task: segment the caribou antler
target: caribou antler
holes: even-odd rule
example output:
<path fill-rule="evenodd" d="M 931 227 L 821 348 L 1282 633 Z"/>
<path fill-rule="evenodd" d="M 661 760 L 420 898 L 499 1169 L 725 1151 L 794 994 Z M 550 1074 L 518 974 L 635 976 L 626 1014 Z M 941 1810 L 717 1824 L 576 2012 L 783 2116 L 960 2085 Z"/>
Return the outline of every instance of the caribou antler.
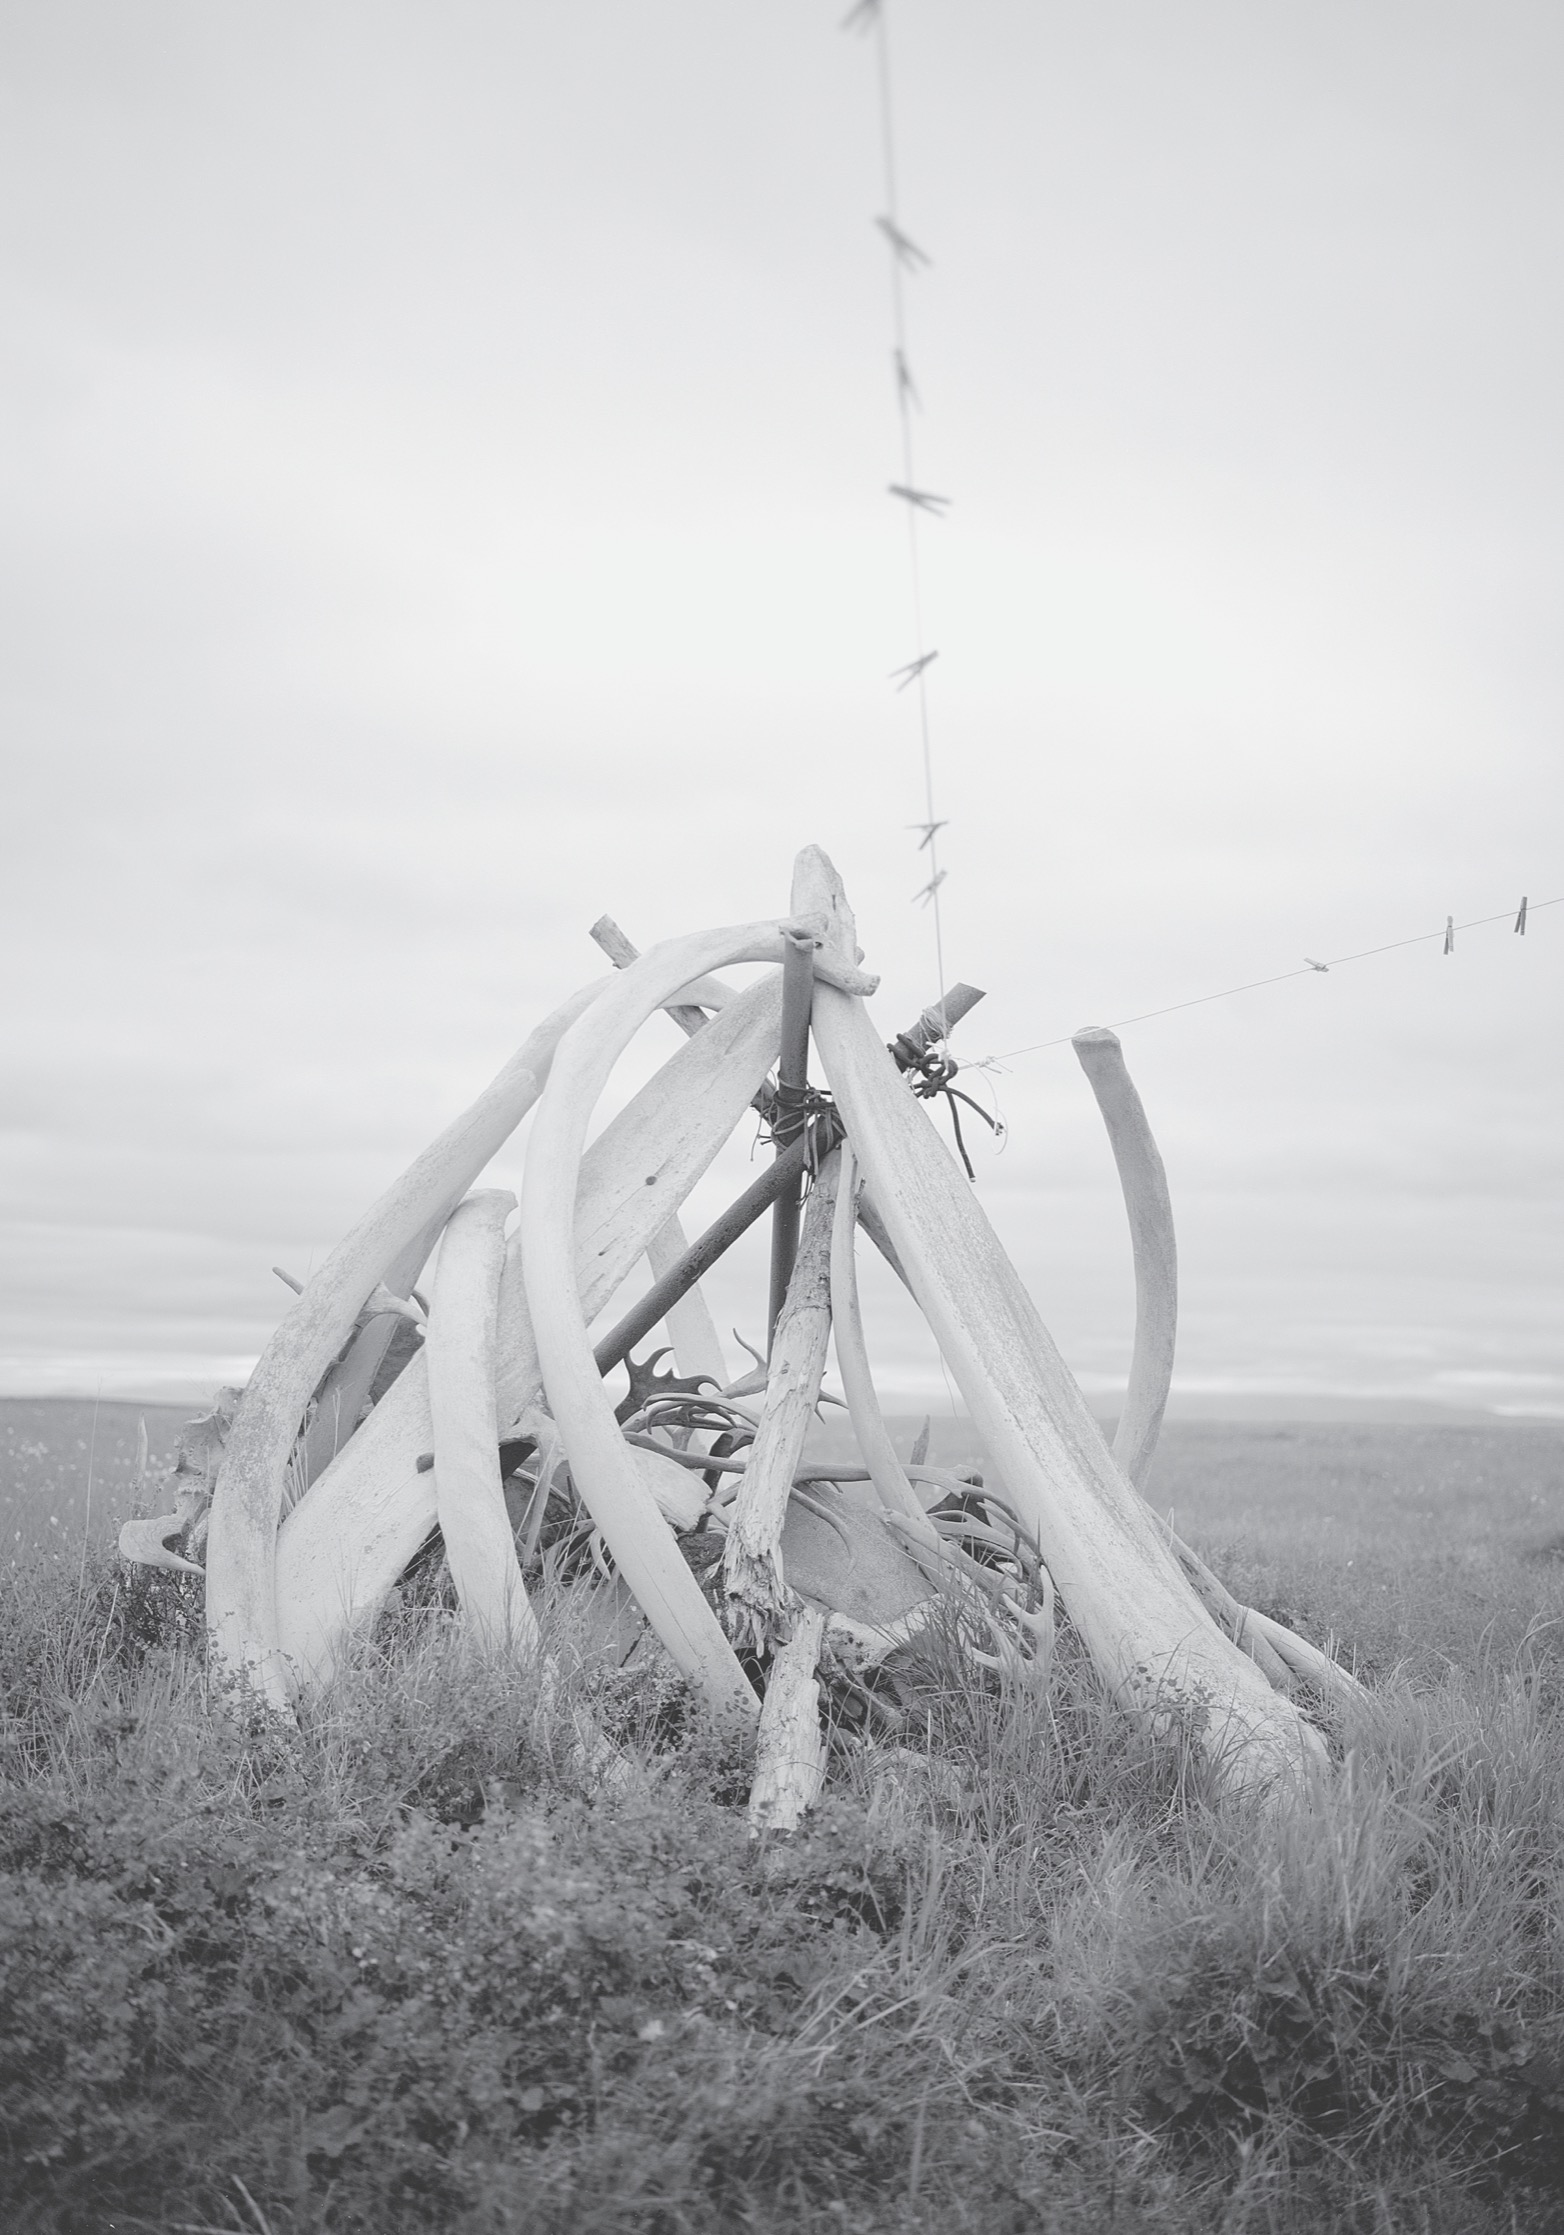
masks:
<path fill-rule="evenodd" d="M 188 1517 L 178 1512 L 127 1521 L 119 1532 L 118 1546 L 121 1557 L 138 1565 L 201 1576 L 206 1572 L 201 1566 L 172 1552 L 167 1541 L 176 1534 L 182 1534 L 188 1526 Z"/>

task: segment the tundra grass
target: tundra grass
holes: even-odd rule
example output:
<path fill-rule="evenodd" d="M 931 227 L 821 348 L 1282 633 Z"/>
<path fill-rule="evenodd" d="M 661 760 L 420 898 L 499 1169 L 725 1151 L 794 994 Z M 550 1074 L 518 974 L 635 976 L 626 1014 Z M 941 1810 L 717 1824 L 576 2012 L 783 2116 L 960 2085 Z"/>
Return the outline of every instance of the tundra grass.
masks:
<path fill-rule="evenodd" d="M 664 1662 L 605 1666 L 560 1596 L 544 1610 L 563 1673 L 554 1692 L 463 1658 L 437 1605 L 385 1619 L 325 1704 L 297 1732 L 249 1723 L 209 1688 L 195 1601 L 180 1578 L 116 1571 L 104 1554 L 77 1576 L 56 1563 L 10 1578 L 1 1655 L 5 1792 L 0 1817 L 0 2223 L 25 2235 L 107 2229 L 704 2235 L 731 2230 L 1140 2231 L 1169 2235 L 1538 2235 L 1564 2224 L 1564 1669 L 1544 1619 L 1518 1639 L 1457 1619 L 1450 1648 L 1378 1670 L 1371 1698 L 1330 1731 L 1336 1770 L 1311 1807 L 1272 1820 L 1219 1805 L 1189 1760 L 1134 1733 L 1103 1699 L 1066 1635 L 1049 1693 L 980 1679 L 936 1633 L 865 1722 L 836 1729 L 828 1796 L 799 1835 L 750 1841 L 743 1746 L 706 1724 Z M 584 1705 L 621 1748 L 629 1773 L 606 1785 L 582 1770 L 573 1714 Z"/>

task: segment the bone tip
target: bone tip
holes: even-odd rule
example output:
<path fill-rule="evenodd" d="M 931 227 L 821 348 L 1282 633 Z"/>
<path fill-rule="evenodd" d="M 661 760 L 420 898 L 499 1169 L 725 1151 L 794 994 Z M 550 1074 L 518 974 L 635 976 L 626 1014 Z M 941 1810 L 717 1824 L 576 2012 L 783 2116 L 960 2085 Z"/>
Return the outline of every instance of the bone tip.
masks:
<path fill-rule="evenodd" d="M 1089 1026 L 1079 1029 L 1072 1037 L 1072 1044 L 1078 1053 L 1099 1048 L 1119 1049 L 1121 1044 L 1116 1033 L 1109 1028 L 1098 1026 Z"/>

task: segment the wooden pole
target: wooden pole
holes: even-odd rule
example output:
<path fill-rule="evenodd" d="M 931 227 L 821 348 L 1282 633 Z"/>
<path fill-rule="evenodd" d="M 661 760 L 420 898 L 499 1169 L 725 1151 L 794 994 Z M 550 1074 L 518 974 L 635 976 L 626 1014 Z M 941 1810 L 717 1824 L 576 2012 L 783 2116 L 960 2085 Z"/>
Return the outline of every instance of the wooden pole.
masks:
<path fill-rule="evenodd" d="M 596 1344 L 593 1355 L 602 1374 L 621 1362 L 726 1250 L 773 1204 L 780 1189 L 800 1179 L 810 1156 L 808 1135 L 798 1137 L 695 1241 L 680 1261 L 651 1286 L 634 1307 Z M 816 1154 L 822 1156 L 838 1136 L 822 1127 L 817 1129 Z"/>
<path fill-rule="evenodd" d="M 808 1138 L 802 1103 L 807 1084 L 808 1041 L 813 992 L 813 943 L 789 936 L 784 954 L 783 997 L 778 1076 L 778 1106 L 773 1121 L 778 1160 L 784 1157 L 795 1138 Z M 774 1200 L 767 1328 L 769 1353 L 783 1306 L 797 1253 L 802 1205 L 801 1172 L 789 1174 L 779 1187 Z"/>
<path fill-rule="evenodd" d="M 594 1357 L 602 1375 L 621 1363 L 741 1235 L 753 1225 L 790 1184 L 796 1189 L 807 1164 L 818 1165 L 842 1137 L 842 1127 L 832 1112 L 813 1120 L 812 1127 L 779 1151 L 776 1160 L 691 1245 L 682 1258 L 658 1278 L 628 1313 L 595 1345 Z M 933 1004 L 891 1044 L 890 1051 L 900 1070 L 906 1071 L 984 996 L 980 990 L 960 983 L 949 990 L 942 1004 Z M 864 1220 L 865 1226 L 882 1252 L 889 1250 L 888 1242 Z M 637 951 L 619 934 L 628 961 L 636 958 Z"/>
<path fill-rule="evenodd" d="M 890 1050 L 899 1068 L 905 1072 L 919 1063 L 930 1047 L 946 1039 L 957 1023 L 985 996 L 982 990 L 960 981 L 947 990 L 942 999 L 926 1008 L 915 1024 L 891 1043 Z"/>

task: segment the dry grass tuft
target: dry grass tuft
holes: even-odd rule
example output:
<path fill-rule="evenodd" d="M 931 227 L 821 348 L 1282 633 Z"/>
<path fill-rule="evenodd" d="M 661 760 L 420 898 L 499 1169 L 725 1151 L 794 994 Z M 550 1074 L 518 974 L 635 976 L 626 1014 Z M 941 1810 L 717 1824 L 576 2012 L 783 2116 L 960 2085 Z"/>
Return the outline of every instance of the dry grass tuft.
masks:
<path fill-rule="evenodd" d="M 897 1673 L 898 1738 L 838 1730 L 828 1797 L 802 1834 L 752 1845 L 742 1816 L 747 1764 L 653 1654 L 617 1667 L 574 1593 L 557 1581 L 542 1610 L 561 1673 L 554 1688 L 459 1652 L 433 1576 L 365 1642 L 327 1703 L 294 1732 L 244 1718 L 211 1697 L 191 1590 L 176 1576 L 124 1574 L 106 1561 L 13 1578 L 1 1649 L 5 1789 L 0 1824 L 0 2184 L 7 2227 L 28 2230 L 493 2231 L 919 2230 L 1414 2235 L 1541 2234 L 1564 2215 L 1564 1732 L 1554 1630 L 1382 1673 L 1370 1701 L 1335 1727 L 1336 1776 L 1280 1823 L 1220 1808 L 1178 1755 L 1124 1725 L 1063 1633 L 1050 1689 L 972 1680 L 948 1638 L 935 1637 Z M 582 1710 L 620 1747 L 628 1770 L 607 1784 L 577 1745 Z"/>

